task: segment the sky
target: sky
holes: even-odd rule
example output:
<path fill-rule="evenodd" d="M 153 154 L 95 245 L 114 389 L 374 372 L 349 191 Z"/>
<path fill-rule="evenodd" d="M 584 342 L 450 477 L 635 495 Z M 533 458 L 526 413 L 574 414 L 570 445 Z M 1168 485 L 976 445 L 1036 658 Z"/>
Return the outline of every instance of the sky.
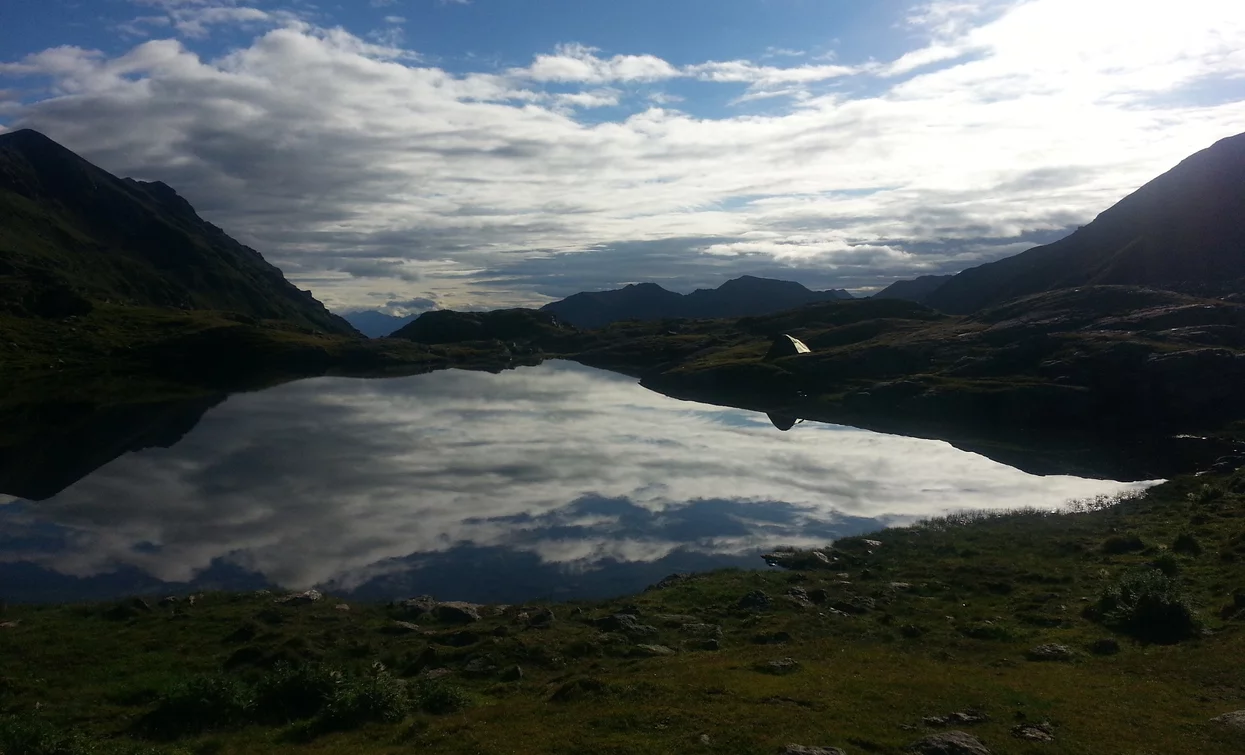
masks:
<path fill-rule="evenodd" d="M 682 293 L 748 273 L 867 293 L 898 279 L 956 271 L 1059 238 L 1190 154 L 1245 129 L 1245 3 L 1238 0 L 652 0 L 359 0 L 348 3 L 266 0 L 3 0 L 0 4 L 0 130 L 34 127 L 113 173 L 171 184 L 208 219 L 247 243 L 336 311 L 375 309 L 401 315 L 434 307 L 468 309 L 538 304 L 578 292 L 652 280 Z"/>

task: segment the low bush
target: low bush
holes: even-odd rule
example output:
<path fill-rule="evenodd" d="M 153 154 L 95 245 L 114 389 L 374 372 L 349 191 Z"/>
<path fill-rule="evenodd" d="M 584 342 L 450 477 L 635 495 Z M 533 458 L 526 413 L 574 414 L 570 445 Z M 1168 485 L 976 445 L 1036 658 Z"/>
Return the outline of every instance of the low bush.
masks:
<path fill-rule="evenodd" d="M 1192 636 L 1201 626 L 1190 600 L 1180 588 L 1176 579 L 1155 569 L 1127 573 L 1116 583 L 1105 589 L 1090 612 L 1091 616 L 1106 625 L 1145 641 L 1164 643 L 1174 643 Z"/>
<path fill-rule="evenodd" d="M 455 712 L 466 708 L 469 704 L 469 700 L 466 694 L 459 688 L 439 680 L 422 680 L 416 684 L 412 695 L 414 704 L 418 709 L 431 714 L 443 714 Z"/>
<path fill-rule="evenodd" d="M 1106 539 L 1103 543 L 1101 547 L 1102 552 L 1111 555 L 1119 555 L 1143 550 L 1147 547 L 1142 539 L 1136 534 L 1128 534 L 1124 535 L 1114 535 Z"/>
<path fill-rule="evenodd" d="M 381 664 L 375 664 L 370 675 L 344 677 L 334 686 L 333 691 L 321 715 L 321 722 L 325 729 L 349 729 L 373 722 L 393 722 L 401 720 L 410 708 L 405 682 L 392 676 Z"/>
<path fill-rule="evenodd" d="M 154 734 L 173 737 L 241 725 L 249 720 L 254 710 L 254 693 L 250 686 L 235 678 L 221 674 L 192 677 L 174 685 L 159 697 L 155 709 L 142 721 L 146 728 Z"/>
<path fill-rule="evenodd" d="M 279 723 L 314 717 L 320 713 L 334 696 L 336 688 L 341 680 L 341 673 L 324 665 L 312 663 L 292 664 L 280 662 L 257 682 L 255 693 L 255 715 L 258 720 Z"/>
<path fill-rule="evenodd" d="M 1184 555 L 1195 556 L 1200 555 L 1203 549 L 1200 543 L 1194 535 L 1187 532 L 1178 535 L 1173 542 L 1171 546 L 1171 551 Z"/>
<path fill-rule="evenodd" d="M 1 717 L 0 722 L 0 753 L 7 755 L 86 755 L 96 752 L 96 747 L 75 733 L 69 732 L 42 721 L 28 718 L 10 717 Z"/>

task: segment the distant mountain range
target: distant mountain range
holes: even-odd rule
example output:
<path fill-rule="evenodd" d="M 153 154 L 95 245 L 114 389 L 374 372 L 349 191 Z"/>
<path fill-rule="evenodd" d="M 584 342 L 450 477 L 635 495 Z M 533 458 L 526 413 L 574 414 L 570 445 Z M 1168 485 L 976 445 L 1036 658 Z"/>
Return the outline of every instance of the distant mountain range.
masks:
<path fill-rule="evenodd" d="M 579 293 L 541 307 L 563 321 L 581 328 L 597 328 L 622 320 L 653 320 L 669 318 L 685 318 L 708 319 L 764 315 L 818 302 L 852 299 L 852 295 L 844 290 L 813 291 L 798 283 L 750 276 L 743 276 L 726 282 L 716 289 L 701 289 L 685 295 L 670 291 L 654 283 L 631 284 L 616 290 Z"/>
<path fill-rule="evenodd" d="M 325 334 L 357 335 L 354 329 L 306 292 L 295 287 L 256 251 L 232 239 L 223 230 L 201 219 L 187 201 L 166 184 L 117 178 L 36 131 L 22 130 L 0 135 L 0 315 L 53 318 L 84 314 L 97 305 L 228 312 L 260 320 L 271 320 Z"/>
<path fill-rule="evenodd" d="M 879 294 L 911 298 L 948 313 L 969 313 L 1032 294 L 1080 286 L 1111 284 L 1142 285 L 1200 295 L 1217 295 L 1245 292 L 1245 133 L 1222 140 L 1188 158 L 1128 196 L 1064 239 L 991 263 L 968 269 L 940 284 L 928 277 L 894 284 Z"/>
<path fill-rule="evenodd" d="M 341 317 L 361 333 L 370 338 L 380 338 L 388 336 L 417 318 L 418 314 L 403 316 L 396 316 L 372 310 L 354 311 L 342 313 Z"/>

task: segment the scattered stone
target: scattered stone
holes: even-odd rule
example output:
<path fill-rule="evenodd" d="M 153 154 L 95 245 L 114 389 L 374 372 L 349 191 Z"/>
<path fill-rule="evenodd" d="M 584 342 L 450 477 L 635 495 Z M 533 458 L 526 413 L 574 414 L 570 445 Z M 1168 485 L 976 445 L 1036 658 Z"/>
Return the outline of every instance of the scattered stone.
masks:
<path fill-rule="evenodd" d="M 1026 723 L 1020 724 L 1012 728 L 1011 732 L 1013 736 L 1019 739 L 1036 742 L 1054 742 L 1054 729 L 1049 723 Z"/>
<path fill-rule="evenodd" d="M 816 747 L 793 744 L 789 744 L 781 751 L 781 755 L 847 755 L 842 749 L 831 747 Z"/>
<path fill-rule="evenodd" d="M 707 746 L 711 745 L 712 741 L 708 734 L 701 734 L 699 737 L 699 741 L 701 745 Z"/>
<path fill-rule="evenodd" d="M 0 622 L 0 629 L 9 629 L 16 628 L 20 625 L 21 621 L 19 620 L 11 620 L 13 621 Z"/>
<path fill-rule="evenodd" d="M 971 725 L 983 723 L 989 721 L 989 716 L 978 711 L 969 710 L 950 713 L 944 716 L 929 716 L 922 719 L 922 723 L 927 727 L 938 728 L 954 725 Z"/>
<path fill-rule="evenodd" d="M 494 675 L 500 670 L 492 656 L 485 655 L 472 659 L 466 663 L 462 671 L 465 676 L 476 678 L 481 678 Z"/>
<path fill-rule="evenodd" d="M 693 624 L 700 623 L 701 620 L 697 617 L 689 615 L 667 614 L 657 614 L 652 619 L 664 626 L 674 628 L 689 624 Z"/>
<path fill-rule="evenodd" d="M 786 595 L 789 600 L 798 606 L 805 608 L 812 607 L 813 603 L 809 595 L 805 589 L 800 587 L 793 587 L 787 590 Z"/>
<path fill-rule="evenodd" d="M 433 612 L 438 620 L 448 623 L 473 623 L 481 620 L 478 605 L 464 602 L 445 602 L 436 604 Z"/>
<path fill-rule="evenodd" d="M 882 547 L 883 543 L 880 541 L 868 539 L 861 541 L 868 547 L 874 549 Z"/>
<path fill-rule="evenodd" d="M 776 675 L 785 675 L 793 673 L 799 670 L 800 664 L 792 658 L 783 658 L 757 665 L 755 669 L 761 672 Z"/>
<path fill-rule="evenodd" d="M 652 626 L 640 624 L 635 615 L 622 613 L 624 614 L 616 614 L 602 618 L 593 620 L 590 623 L 599 630 L 607 632 L 618 632 L 630 636 L 650 636 L 658 634 L 658 630 Z"/>
<path fill-rule="evenodd" d="M 640 657 L 654 657 L 675 655 L 675 651 L 667 646 L 660 645 L 640 644 L 634 648 L 633 654 Z"/>
<path fill-rule="evenodd" d="M 300 593 L 291 594 L 274 600 L 275 603 L 287 606 L 297 606 L 310 604 L 321 600 L 323 596 L 319 591 L 313 589 Z M 193 596 L 191 600 L 193 605 Z"/>
<path fill-rule="evenodd" d="M 258 590 L 253 594 L 257 597 L 266 597 L 272 594 L 271 590 L 263 589 Z"/>
<path fill-rule="evenodd" d="M 915 755 L 990 755 L 990 751 L 976 738 L 963 731 L 949 731 L 928 736 L 909 745 L 907 751 Z"/>
<path fill-rule="evenodd" d="M 1075 652 L 1069 647 L 1065 645 L 1051 643 L 1038 646 L 1031 649 L 1025 654 L 1028 660 L 1040 662 L 1063 662 L 1072 661 L 1075 657 Z"/>
<path fill-rule="evenodd" d="M 1245 710 L 1238 710 L 1238 711 L 1227 713 L 1211 719 L 1212 722 L 1226 726 L 1230 728 L 1245 731 Z"/>
<path fill-rule="evenodd" d="M 911 584 L 904 582 L 892 582 L 889 586 L 892 590 L 901 591 L 905 591 L 911 589 Z"/>
<path fill-rule="evenodd" d="M 437 668 L 433 669 L 428 669 L 422 673 L 422 677 L 426 679 L 433 680 L 440 679 L 452 675 L 452 670 L 445 668 Z"/>
<path fill-rule="evenodd" d="M 1092 643 L 1089 648 L 1091 653 L 1102 656 L 1118 654 L 1122 650 L 1119 642 L 1113 638 L 1103 638 Z"/>
<path fill-rule="evenodd" d="M 767 609 L 770 605 L 771 601 L 768 595 L 764 592 L 760 590 L 755 590 L 743 596 L 737 603 L 738 608 L 746 610 L 758 610 Z"/>
<path fill-rule="evenodd" d="M 403 635 L 417 633 L 423 629 L 418 625 L 410 622 L 402 621 L 395 621 L 380 630 L 384 633 L 392 635 Z"/>
<path fill-rule="evenodd" d="M 701 623 L 684 624 L 679 628 L 682 633 L 699 637 L 716 638 L 721 638 L 723 635 L 723 631 L 720 625 Z"/>
<path fill-rule="evenodd" d="M 499 679 L 504 682 L 515 682 L 520 680 L 524 677 L 524 673 L 521 667 L 517 665 L 513 665 L 502 672 Z"/>
<path fill-rule="evenodd" d="M 721 649 L 721 644 L 719 639 L 712 638 L 710 639 L 692 641 L 689 643 L 685 643 L 685 647 L 696 650 L 709 651 L 717 651 Z"/>
<path fill-rule="evenodd" d="M 158 607 L 167 607 L 175 605 L 179 602 L 179 598 L 175 596 L 168 596 L 161 599 L 158 603 Z"/>
<path fill-rule="evenodd" d="M 868 612 L 876 607 L 876 603 L 873 599 L 866 597 L 853 597 L 853 598 L 836 602 L 831 605 L 831 609 L 850 615 L 860 615 Z"/>
<path fill-rule="evenodd" d="M 823 565 L 828 566 L 833 562 L 824 552 L 813 550 L 810 555 L 818 562 Z"/>
<path fill-rule="evenodd" d="M 334 610 L 341 612 L 348 612 L 351 610 L 349 605 L 342 603 L 334 606 Z"/>

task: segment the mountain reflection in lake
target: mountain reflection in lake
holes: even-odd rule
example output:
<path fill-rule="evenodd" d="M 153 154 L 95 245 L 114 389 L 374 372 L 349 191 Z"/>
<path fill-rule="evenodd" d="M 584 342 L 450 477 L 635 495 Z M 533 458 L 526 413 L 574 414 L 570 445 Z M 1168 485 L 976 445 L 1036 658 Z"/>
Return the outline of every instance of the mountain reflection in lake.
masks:
<path fill-rule="evenodd" d="M 191 589 L 319 586 L 338 594 L 378 599 L 428 592 L 447 598 L 490 601 L 608 595 L 637 590 L 673 571 L 762 564 L 756 554 L 780 544 L 809 545 L 954 509 L 1058 505 L 1069 499 L 1145 487 L 1108 481 L 1032 476 L 942 443 L 809 422 L 780 433 L 765 415 L 674 400 L 645 390 L 632 379 L 568 363 L 554 362 L 499 374 L 453 371 L 389 380 L 319 378 L 232 397 L 214 409 L 175 447 L 126 454 L 39 504 L 0 496 L 0 597 L 16 600 L 71 600 Z"/>

